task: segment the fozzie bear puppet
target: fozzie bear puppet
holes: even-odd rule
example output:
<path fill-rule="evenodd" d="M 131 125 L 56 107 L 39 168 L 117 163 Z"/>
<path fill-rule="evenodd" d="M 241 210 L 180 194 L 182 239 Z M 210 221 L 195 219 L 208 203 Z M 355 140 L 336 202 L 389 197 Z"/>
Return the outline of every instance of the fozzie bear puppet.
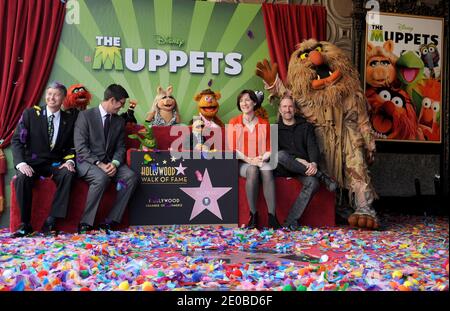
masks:
<path fill-rule="evenodd" d="M 368 115 L 367 105 L 357 72 L 343 51 L 331 43 L 323 41 L 319 42 L 313 39 L 309 39 L 299 44 L 297 50 L 292 53 L 289 64 L 286 87 L 277 76 L 277 64 L 271 66 L 268 61 L 258 62 L 256 74 L 264 80 L 266 87 L 272 95 L 280 96 L 289 90 L 297 103 L 300 112 L 307 120 L 315 125 L 316 136 L 322 156 L 321 168 L 336 179 L 340 186 L 349 190 L 351 200 L 354 204 L 354 211 L 348 218 L 348 224 L 362 228 L 374 229 L 379 227 L 377 216 L 371 204 L 377 196 L 370 179 L 368 172 L 368 163 L 372 163 L 375 150 L 375 143 Z"/>
<path fill-rule="evenodd" d="M 220 106 L 218 101 L 221 97 L 220 92 L 215 92 L 210 89 L 206 89 L 195 95 L 194 99 L 197 103 L 198 110 L 200 119 L 204 122 L 204 127 L 224 127 L 223 123 L 217 115 Z M 189 123 L 192 124 L 193 120 Z"/>

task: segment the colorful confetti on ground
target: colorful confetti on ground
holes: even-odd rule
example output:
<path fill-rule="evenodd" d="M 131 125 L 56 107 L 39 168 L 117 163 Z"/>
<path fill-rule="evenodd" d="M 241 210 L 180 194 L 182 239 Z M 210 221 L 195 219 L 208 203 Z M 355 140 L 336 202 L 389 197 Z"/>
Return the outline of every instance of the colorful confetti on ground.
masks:
<path fill-rule="evenodd" d="M 381 231 L 364 231 L 346 228 L 330 228 L 324 229 L 304 227 L 300 231 L 270 230 L 263 231 L 218 227 L 182 227 L 178 226 L 158 228 L 144 227 L 133 227 L 125 232 L 113 232 L 109 235 L 99 231 L 94 234 L 64 234 L 54 237 L 9 238 L 9 233 L 5 228 L 0 233 L 0 291 L 21 291 L 25 290 L 48 291 L 99 291 L 122 290 L 152 291 L 157 290 L 225 290 L 326 291 L 331 290 L 360 291 L 364 290 L 385 291 L 448 291 L 449 223 L 447 218 L 427 218 L 415 216 L 401 216 L 382 219 L 386 227 Z"/>

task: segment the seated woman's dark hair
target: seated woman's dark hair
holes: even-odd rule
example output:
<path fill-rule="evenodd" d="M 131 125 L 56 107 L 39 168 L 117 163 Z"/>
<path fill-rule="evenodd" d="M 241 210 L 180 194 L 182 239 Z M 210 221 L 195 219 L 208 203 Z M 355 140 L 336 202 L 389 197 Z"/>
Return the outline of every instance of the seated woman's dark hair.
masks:
<path fill-rule="evenodd" d="M 237 98 L 237 107 L 239 111 L 242 111 L 240 107 L 240 99 L 246 94 L 248 94 L 251 100 L 256 103 L 254 110 L 257 110 L 260 106 L 261 108 L 262 101 L 264 97 L 262 95 L 262 100 L 260 100 L 253 90 L 245 90 L 241 91 Z"/>

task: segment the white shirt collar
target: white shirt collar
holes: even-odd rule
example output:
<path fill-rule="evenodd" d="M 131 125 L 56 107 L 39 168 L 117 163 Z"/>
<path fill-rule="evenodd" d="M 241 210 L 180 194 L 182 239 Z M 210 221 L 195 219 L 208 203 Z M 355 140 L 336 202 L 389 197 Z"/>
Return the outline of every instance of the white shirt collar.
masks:
<path fill-rule="evenodd" d="M 47 119 L 50 115 L 54 115 L 54 119 L 59 119 L 60 117 L 60 110 L 57 110 L 59 111 L 53 113 L 53 111 L 52 113 L 46 105 L 46 107 Z"/>
<path fill-rule="evenodd" d="M 108 114 L 108 112 L 106 112 L 106 111 L 102 106 L 100 103 L 99 108 L 101 114 L 102 120 L 103 120 L 106 114 Z"/>

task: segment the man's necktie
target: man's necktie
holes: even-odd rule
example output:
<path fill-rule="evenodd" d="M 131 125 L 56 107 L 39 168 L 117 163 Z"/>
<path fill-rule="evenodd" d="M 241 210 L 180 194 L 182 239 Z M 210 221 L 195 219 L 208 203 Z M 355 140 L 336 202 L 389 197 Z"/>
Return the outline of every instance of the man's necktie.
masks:
<path fill-rule="evenodd" d="M 111 115 L 110 114 L 106 114 L 105 117 L 104 125 L 104 129 L 105 141 L 107 141 L 108 137 L 109 130 L 110 126 L 111 118 L 110 119 Z"/>
<path fill-rule="evenodd" d="M 48 131 L 49 143 L 51 150 L 53 147 L 53 143 L 52 143 L 54 132 L 54 124 L 53 122 L 54 116 L 53 114 L 49 116 L 48 117 Z"/>

